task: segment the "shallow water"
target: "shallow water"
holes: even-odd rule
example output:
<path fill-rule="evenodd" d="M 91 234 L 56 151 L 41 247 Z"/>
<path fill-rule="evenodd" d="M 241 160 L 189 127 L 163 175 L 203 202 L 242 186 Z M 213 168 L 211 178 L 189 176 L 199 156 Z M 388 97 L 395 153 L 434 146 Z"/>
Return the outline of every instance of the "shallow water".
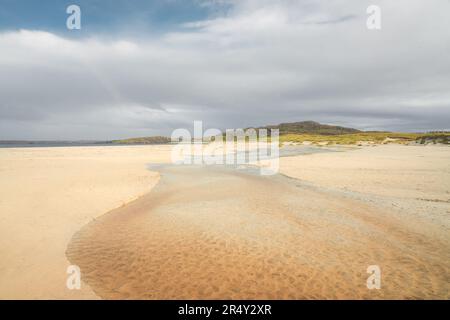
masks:
<path fill-rule="evenodd" d="M 125 206 L 112 211 L 87 225 L 75 234 L 67 250 L 69 261 L 81 267 L 82 277 L 100 297 L 110 299 L 221 299 L 225 298 L 238 299 L 392 298 L 448 297 L 447 254 L 442 246 L 410 232 L 376 209 L 366 204 L 309 188 L 300 181 L 282 176 L 260 176 L 247 167 L 243 170 L 214 166 L 183 166 L 161 165 L 151 167 L 161 173 L 161 180 L 149 194 Z M 380 265 L 383 272 L 383 290 L 367 290 L 367 267 L 374 264 Z"/>

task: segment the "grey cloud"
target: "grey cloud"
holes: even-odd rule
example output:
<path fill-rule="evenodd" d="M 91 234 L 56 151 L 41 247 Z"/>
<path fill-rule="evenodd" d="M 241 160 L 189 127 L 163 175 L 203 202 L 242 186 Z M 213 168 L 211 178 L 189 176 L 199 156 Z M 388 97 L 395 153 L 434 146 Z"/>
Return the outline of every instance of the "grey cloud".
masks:
<path fill-rule="evenodd" d="M 306 1 L 240 1 L 225 15 L 180 32 L 164 34 L 157 38 L 103 39 L 99 37 L 71 40 L 44 32 L 27 30 L 0 34 L 0 139 L 107 139 L 156 134 L 168 134 L 177 127 L 191 127 L 193 119 L 203 120 L 206 127 L 229 128 L 308 119 L 357 127 L 362 129 L 417 130 L 447 129 L 450 122 L 450 56 L 449 18 L 450 4 L 444 1 L 381 1 L 383 27 L 379 32 L 365 29 L 365 4 L 356 1 L 335 1 L 328 7 L 328 2 Z M 306 25 L 305 21 L 320 22 Z"/>
<path fill-rule="evenodd" d="M 315 24 L 319 25 L 324 24 L 335 24 L 345 22 L 350 20 L 355 19 L 359 16 L 351 14 L 350 14 L 348 15 L 343 16 L 333 19 L 329 20 L 325 20 L 309 22 L 305 22 L 304 24 Z"/>

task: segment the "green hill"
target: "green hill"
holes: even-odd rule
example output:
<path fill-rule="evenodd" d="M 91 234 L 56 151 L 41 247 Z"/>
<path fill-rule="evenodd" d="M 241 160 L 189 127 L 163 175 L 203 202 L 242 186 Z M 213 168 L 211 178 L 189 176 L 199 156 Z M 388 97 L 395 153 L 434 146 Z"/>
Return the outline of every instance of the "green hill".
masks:
<path fill-rule="evenodd" d="M 348 134 L 362 132 L 356 129 L 338 126 L 322 124 L 312 121 L 301 121 L 303 122 L 283 123 L 276 125 L 270 125 L 261 128 L 272 129 L 279 129 L 280 135 L 293 134 L 333 135 Z"/>
<path fill-rule="evenodd" d="M 309 142 L 315 144 L 359 144 L 364 142 L 377 144 L 384 143 L 400 143 L 405 144 L 409 143 L 428 144 L 450 144 L 450 132 L 406 133 L 379 131 L 363 131 L 351 128 L 339 126 L 322 124 L 312 121 L 301 121 L 303 122 L 284 123 L 256 128 L 254 129 L 279 129 L 280 138 L 280 142 L 291 142 L 298 143 Z M 136 144 L 167 144 L 171 143 L 171 138 L 162 136 L 153 136 L 149 137 L 142 137 L 111 141 L 110 143 L 119 145 Z M 221 137 L 225 140 L 225 132 Z"/>
<path fill-rule="evenodd" d="M 159 136 L 152 136 L 150 137 L 143 137 L 133 138 L 118 140 L 114 140 L 113 139 L 112 144 L 167 144 L 171 142 L 171 140 L 169 137 Z"/>

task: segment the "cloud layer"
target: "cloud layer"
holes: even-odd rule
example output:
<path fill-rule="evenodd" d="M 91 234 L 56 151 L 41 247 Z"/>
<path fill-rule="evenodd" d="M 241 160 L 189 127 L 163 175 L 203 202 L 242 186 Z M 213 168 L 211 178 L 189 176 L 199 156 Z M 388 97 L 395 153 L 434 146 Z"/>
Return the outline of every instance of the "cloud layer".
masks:
<path fill-rule="evenodd" d="M 0 139 L 106 139 L 141 135 L 168 134 L 177 127 L 190 127 L 193 120 L 203 120 L 207 127 L 229 128 L 289 121 L 314 120 L 366 129 L 415 130 L 450 129 L 450 2 L 445 0 L 421 1 L 376 1 L 382 11 L 382 30 L 376 31 L 366 29 L 366 9 L 372 2 L 360 1 L 255 1 L 229 1 L 229 8 L 206 20 L 184 23 L 179 31 L 149 36 L 144 33 L 131 37 L 102 36 L 93 34 L 86 38 L 65 38 L 52 33 L 36 30 L 24 30 L 0 33 Z M 217 5 L 213 2 L 201 1 L 200 5 Z"/>

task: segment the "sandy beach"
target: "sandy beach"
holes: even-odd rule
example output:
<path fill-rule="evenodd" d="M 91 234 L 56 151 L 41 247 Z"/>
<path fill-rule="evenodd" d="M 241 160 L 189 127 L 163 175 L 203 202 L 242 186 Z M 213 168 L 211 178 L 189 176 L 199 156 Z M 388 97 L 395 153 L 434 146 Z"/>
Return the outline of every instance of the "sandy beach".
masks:
<path fill-rule="evenodd" d="M 168 161 L 168 147 L 129 147 L 116 146 L 112 147 L 77 147 L 0 149 L 0 256 L 0 299 L 59 299 L 98 298 L 84 282 L 80 290 L 68 290 L 66 286 L 66 269 L 70 264 L 65 255 L 66 248 L 73 234 L 89 221 L 142 195 L 149 192 L 159 179 L 158 173 L 147 170 L 147 162 Z"/>
<path fill-rule="evenodd" d="M 279 176 L 263 177 L 246 171 L 222 168 L 155 166 L 148 170 L 147 164 L 167 163 L 170 159 L 170 147 L 163 146 L 43 148 L 0 149 L 0 214 L 1 224 L 0 298 L 45 299 L 53 298 L 72 299 L 112 299 L 125 298 L 148 299 L 205 299 L 210 298 L 257 299 L 379 299 L 449 298 L 450 224 L 450 148 L 443 146 L 411 146 L 387 145 L 281 158 Z M 82 290 L 66 289 L 66 267 L 71 264 L 79 265 L 82 271 Z M 368 290 L 366 285 L 368 265 L 379 265 L 382 272 L 381 290 Z"/>

